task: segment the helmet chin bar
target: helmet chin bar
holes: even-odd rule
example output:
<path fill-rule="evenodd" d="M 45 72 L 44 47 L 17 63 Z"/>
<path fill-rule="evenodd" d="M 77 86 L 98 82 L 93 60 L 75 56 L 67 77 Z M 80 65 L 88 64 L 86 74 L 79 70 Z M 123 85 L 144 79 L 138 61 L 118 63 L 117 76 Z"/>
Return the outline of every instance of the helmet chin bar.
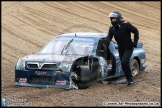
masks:
<path fill-rule="evenodd" d="M 118 22 L 117 21 L 113 22 L 111 20 L 111 24 L 114 26 L 118 25 Z"/>
<path fill-rule="evenodd" d="M 113 26 L 116 26 L 121 23 L 121 19 L 117 18 L 116 17 L 116 21 L 112 21 L 110 17 L 111 23 Z"/>

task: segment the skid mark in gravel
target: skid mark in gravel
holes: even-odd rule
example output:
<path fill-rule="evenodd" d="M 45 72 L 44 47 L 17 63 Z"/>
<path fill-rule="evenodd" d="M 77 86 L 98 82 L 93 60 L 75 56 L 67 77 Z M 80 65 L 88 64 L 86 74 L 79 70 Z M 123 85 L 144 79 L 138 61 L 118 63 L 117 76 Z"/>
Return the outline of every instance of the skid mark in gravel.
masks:
<path fill-rule="evenodd" d="M 14 36 L 15 36 L 30 43 L 33 44 L 38 47 L 41 47 L 41 45 L 37 43 L 36 43 L 31 40 L 27 38 L 25 38 L 21 35 L 16 33 L 9 29 L 5 27 L 2 28 L 4 29 L 8 32 Z"/>
<path fill-rule="evenodd" d="M 69 11 L 62 8 L 54 5 L 48 4 L 48 5 L 61 11 L 65 13 L 67 13 L 74 16 L 78 16 L 80 18 L 87 19 L 85 20 L 91 21 L 97 23 L 99 23 L 97 20 L 90 18 L 88 18 L 84 16 L 81 16 L 84 14 L 79 15 L 81 14 L 78 14 L 79 12 L 76 13 L 75 11 L 73 12 L 74 11 Z M 105 25 L 105 24 L 100 22 L 100 25 L 101 24 Z"/>
<path fill-rule="evenodd" d="M 2 97 L 13 98 L 24 98 L 28 101 L 32 103 L 33 106 L 103 106 L 104 101 L 114 102 L 121 101 L 128 101 L 135 102 L 135 101 L 150 102 L 151 101 L 160 102 L 160 82 L 161 84 L 160 75 L 161 74 L 160 67 L 160 2 L 103 2 L 57 2 L 2 2 L 2 63 L 2 92 Z M 144 48 L 146 52 L 148 65 L 146 71 L 142 73 L 134 79 L 136 83 L 134 87 L 128 87 L 127 84 L 103 84 L 94 82 L 90 88 L 83 90 L 67 90 L 51 88 L 42 88 L 42 89 L 30 87 L 18 87 L 14 85 L 14 67 L 16 62 L 18 58 L 42 48 L 46 43 L 48 41 L 58 34 L 66 32 L 85 31 L 101 31 L 107 33 L 108 28 L 111 24 L 108 15 L 110 11 L 115 9 L 120 10 L 122 13 L 125 19 L 138 27 L 140 32 L 140 39 L 144 44 Z M 23 43 L 22 45 L 19 43 Z"/>
<path fill-rule="evenodd" d="M 28 54 L 23 50 L 18 49 L 20 48 L 15 48 L 15 47 L 3 42 L 2 41 L 2 45 L 3 45 L 9 48 L 10 49 L 12 50 L 10 51 L 15 50 L 13 51 L 18 51 L 23 54 Z"/>

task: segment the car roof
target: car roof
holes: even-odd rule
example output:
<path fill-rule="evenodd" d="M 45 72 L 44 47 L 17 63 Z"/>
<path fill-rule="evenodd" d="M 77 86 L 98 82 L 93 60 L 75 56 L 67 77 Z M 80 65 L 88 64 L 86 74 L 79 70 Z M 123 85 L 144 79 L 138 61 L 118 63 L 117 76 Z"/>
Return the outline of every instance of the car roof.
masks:
<path fill-rule="evenodd" d="M 81 37 L 88 37 L 99 38 L 103 38 L 107 36 L 107 34 L 103 33 L 101 33 L 97 32 L 99 33 L 95 32 L 74 32 L 72 33 L 67 33 L 58 35 L 59 37 L 62 36 L 68 36 Z"/>

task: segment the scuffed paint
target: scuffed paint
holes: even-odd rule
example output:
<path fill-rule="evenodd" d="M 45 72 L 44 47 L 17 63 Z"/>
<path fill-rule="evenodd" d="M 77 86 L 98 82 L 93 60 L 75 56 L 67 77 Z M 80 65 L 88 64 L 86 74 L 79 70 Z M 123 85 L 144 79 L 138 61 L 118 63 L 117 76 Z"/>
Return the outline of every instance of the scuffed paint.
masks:
<path fill-rule="evenodd" d="M 69 89 L 78 89 L 78 87 L 76 83 L 75 84 L 71 78 L 73 75 L 72 73 L 70 79 L 70 84 Z"/>
<path fill-rule="evenodd" d="M 101 67 L 100 69 L 101 77 L 105 78 L 107 76 L 108 68 L 107 63 L 103 57 L 99 57 L 99 63 Z"/>
<path fill-rule="evenodd" d="M 61 63 L 59 67 L 63 72 L 70 72 L 71 67 L 73 63 L 74 62 L 69 63 L 69 62 L 64 61 L 62 62 Z"/>
<path fill-rule="evenodd" d="M 72 61 L 66 62 L 68 61 L 65 61 L 61 62 L 61 63 L 59 67 L 63 72 L 71 72 L 71 76 L 69 77 L 70 81 L 69 89 L 78 89 L 78 88 L 77 84 L 73 82 L 72 77 L 75 77 L 74 73 L 70 71 L 71 69 L 71 67 L 73 63 Z"/>
<path fill-rule="evenodd" d="M 116 71 L 119 72 L 121 72 L 122 71 L 121 62 L 122 61 L 118 60 L 116 61 L 117 67 Z"/>

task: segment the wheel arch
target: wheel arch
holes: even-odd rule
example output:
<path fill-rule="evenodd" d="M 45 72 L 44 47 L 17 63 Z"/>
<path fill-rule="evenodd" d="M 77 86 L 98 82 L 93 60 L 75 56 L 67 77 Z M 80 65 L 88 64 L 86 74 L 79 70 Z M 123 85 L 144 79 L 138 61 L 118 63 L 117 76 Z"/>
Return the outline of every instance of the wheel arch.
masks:
<path fill-rule="evenodd" d="M 137 60 L 139 68 L 139 71 L 141 67 L 140 64 L 140 60 L 137 56 L 132 59 L 133 61 L 133 59 Z"/>

